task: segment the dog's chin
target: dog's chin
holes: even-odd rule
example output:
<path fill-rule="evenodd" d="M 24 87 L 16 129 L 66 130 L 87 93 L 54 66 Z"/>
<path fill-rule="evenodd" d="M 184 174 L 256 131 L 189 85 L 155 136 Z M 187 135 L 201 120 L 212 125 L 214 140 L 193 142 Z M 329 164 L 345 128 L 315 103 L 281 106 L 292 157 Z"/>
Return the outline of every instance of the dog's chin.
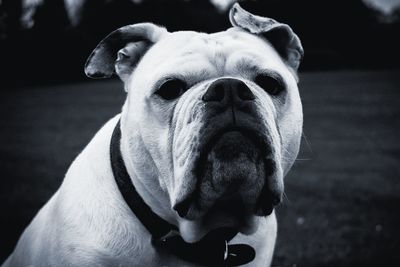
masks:
<path fill-rule="evenodd" d="M 217 139 L 207 153 L 201 166 L 199 174 L 197 191 L 184 220 L 180 226 L 180 230 L 183 238 L 188 242 L 195 242 L 211 231 L 228 228 L 244 234 L 251 234 L 257 230 L 258 221 L 260 218 L 256 216 L 256 208 L 266 180 L 266 167 L 262 148 L 249 136 L 247 136 L 237 131 L 231 131 L 224 134 Z"/>

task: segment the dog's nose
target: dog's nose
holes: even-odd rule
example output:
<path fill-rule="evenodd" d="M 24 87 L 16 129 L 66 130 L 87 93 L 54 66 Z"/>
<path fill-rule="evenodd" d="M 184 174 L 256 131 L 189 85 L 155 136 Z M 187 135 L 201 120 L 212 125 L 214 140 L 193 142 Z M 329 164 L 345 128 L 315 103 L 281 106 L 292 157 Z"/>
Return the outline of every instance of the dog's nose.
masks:
<path fill-rule="evenodd" d="M 215 81 L 211 84 L 201 99 L 205 102 L 219 102 L 230 103 L 235 102 L 250 101 L 255 99 L 254 95 L 249 88 L 244 82 L 237 79 L 231 78 L 222 78 L 224 79 L 219 79 Z"/>

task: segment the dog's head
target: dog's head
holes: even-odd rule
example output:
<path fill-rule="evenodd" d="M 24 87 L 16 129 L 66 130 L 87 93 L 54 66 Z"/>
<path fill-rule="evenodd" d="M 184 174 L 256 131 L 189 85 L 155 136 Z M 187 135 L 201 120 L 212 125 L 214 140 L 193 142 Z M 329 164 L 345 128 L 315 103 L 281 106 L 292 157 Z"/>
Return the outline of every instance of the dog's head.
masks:
<path fill-rule="evenodd" d="M 165 194 L 184 238 L 188 241 L 195 241 L 209 231 L 219 227 L 232 227 L 249 234 L 257 228 L 257 218 L 270 215 L 274 206 L 281 201 L 284 188 L 282 179 L 292 165 L 298 153 L 302 128 L 302 109 L 297 86 L 297 71 L 303 52 L 300 40 L 288 25 L 248 13 L 236 3 L 229 14 L 233 27 L 225 31 L 211 34 L 185 31 L 171 33 L 161 27 L 148 23 L 125 26 L 113 32 L 100 43 L 88 59 L 85 71 L 89 77 L 109 77 L 115 72 L 124 83 L 128 95 L 121 117 L 123 146 L 128 156 L 127 168 L 133 168 L 149 194 Z"/>

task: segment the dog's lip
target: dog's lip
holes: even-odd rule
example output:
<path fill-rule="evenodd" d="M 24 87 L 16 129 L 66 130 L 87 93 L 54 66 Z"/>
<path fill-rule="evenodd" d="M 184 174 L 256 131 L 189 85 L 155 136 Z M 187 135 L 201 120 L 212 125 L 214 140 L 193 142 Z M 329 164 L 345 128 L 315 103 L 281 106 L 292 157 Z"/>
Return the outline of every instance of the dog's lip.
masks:
<path fill-rule="evenodd" d="M 173 209 L 176 210 L 179 216 L 186 219 L 191 220 L 196 218 L 191 216 L 189 211 L 194 207 L 191 206 L 196 205 L 195 201 L 198 197 L 200 193 L 199 191 L 203 180 L 204 172 L 204 167 L 208 156 L 211 150 L 224 134 L 231 132 L 238 132 L 249 139 L 252 142 L 254 142 L 256 148 L 258 148 L 261 154 L 260 156 L 266 159 L 268 154 L 270 153 L 270 149 L 268 145 L 268 137 L 264 134 L 263 134 L 261 125 L 248 123 L 240 125 L 234 124 L 224 125 L 216 129 L 212 127 L 213 131 L 208 134 L 203 136 L 198 147 L 199 152 L 194 160 L 194 164 L 193 173 L 195 177 L 195 183 L 194 190 L 185 198 L 173 206 Z M 211 128 L 212 125 L 208 126 Z"/>
<path fill-rule="evenodd" d="M 195 164 L 195 172 L 198 177 L 196 178 L 201 178 L 201 167 L 204 166 L 207 156 L 211 150 L 220 138 L 224 135 L 231 132 L 236 132 L 240 133 L 251 141 L 255 143 L 256 147 L 258 147 L 264 158 L 268 148 L 265 136 L 254 128 L 232 125 L 219 129 L 212 134 L 204 138 L 203 142 L 200 145 L 200 152 Z"/>
<path fill-rule="evenodd" d="M 200 187 L 203 180 L 202 178 L 204 174 L 204 168 L 207 157 L 213 147 L 222 136 L 227 133 L 232 132 L 239 132 L 250 140 L 255 143 L 256 147 L 260 148 L 261 156 L 264 158 L 268 152 L 268 148 L 266 138 L 261 132 L 252 127 L 247 127 L 241 126 L 233 125 L 220 128 L 208 136 L 204 137 L 202 144 L 204 145 L 200 145 L 200 151 L 199 155 L 195 161 L 195 166 L 194 171 L 196 178 L 196 184 L 195 189 L 188 198 L 173 207 L 178 212 L 179 216 L 186 219 L 193 201 L 198 197 Z"/>

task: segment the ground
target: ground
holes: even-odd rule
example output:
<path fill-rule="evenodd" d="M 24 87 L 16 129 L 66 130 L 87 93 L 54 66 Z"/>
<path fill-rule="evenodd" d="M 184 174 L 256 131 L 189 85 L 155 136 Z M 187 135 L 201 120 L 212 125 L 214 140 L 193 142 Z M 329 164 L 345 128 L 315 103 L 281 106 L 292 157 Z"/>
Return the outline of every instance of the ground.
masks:
<path fill-rule="evenodd" d="M 277 211 L 279 226 L 278 238 L 273 266 L 319 266 L 400 266 L 400 161 L 400 144 L 398 140 L 400 127 L 400 71 L 337 71 L 333 72 L 310 72 L 301 74 L 300 90 L 303 102 L 305 122 L 302 149 L 298 160 L 285 181 L 287 197 Z M 0 263 L 11 252 L 20 234 L 40 208 L 58 188 L 69 165 L 96 132 L 107 120 L 120 111 L 125 96 L 120 83 L 115 80 L 17 89 L 3 89 L 0 93 L 0 222 Z"/>

